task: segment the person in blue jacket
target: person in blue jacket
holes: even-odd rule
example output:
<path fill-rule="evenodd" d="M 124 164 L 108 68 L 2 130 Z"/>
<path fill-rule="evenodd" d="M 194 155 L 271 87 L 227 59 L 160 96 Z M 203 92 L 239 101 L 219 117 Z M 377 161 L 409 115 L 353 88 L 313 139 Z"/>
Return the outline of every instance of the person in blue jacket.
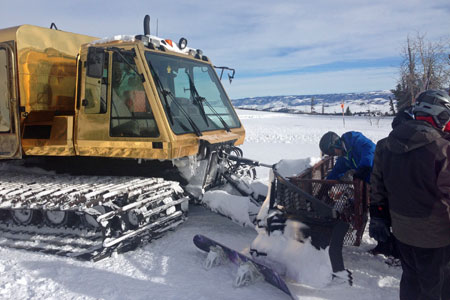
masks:
<path fill-rule="evenodd" d="M 359 132 L 353 131 L 346 132 L 340 137 L 334 132 L 330 131 L 323 135 L 320 141 L 319 146 L 322 152 L 330 156 L 339 156 L 331 172 L 327 175 L 327 179 L 334 180 L 338 180 L 350 170 L 354 170 L 353 177 L 363 180 L 369 183 L 370 181 L 370 174 L 372 170 L 375 150 L 375 144 L 369 139 Z"/>

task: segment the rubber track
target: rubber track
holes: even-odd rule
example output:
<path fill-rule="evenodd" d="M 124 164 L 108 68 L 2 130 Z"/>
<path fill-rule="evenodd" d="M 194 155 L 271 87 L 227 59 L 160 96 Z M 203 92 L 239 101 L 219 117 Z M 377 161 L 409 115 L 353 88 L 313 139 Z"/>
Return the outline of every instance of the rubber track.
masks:
<path fill-rule="evenodd" d="M 40 234 L 36 233 L 29 240 L 22 236 L 1 236 L 4 238 L 0 240 L 0 247 L 6 247 L 19 250 L 23 250 L 40 253 L 74 258 L 82 260 L 97 261 L 108 257 L 115 252 L 121 253 L 133 250 L 142 245 L 160 237 L 167 231 L 175 228 L 184 221 L 181 212 L 176 218 L 171 218 L 161 223 L 153 225 L 152 231 L 145 232 L 144 234 L 137 234 L 124 243 L 120 243 L 113 247 L 103 247 L 100 239 L 97 243 L 89 246 L 75 242 L 63 242 L 58 240 L 58 236 L 54 236 L 55 239 L 46 241 L 39 240 Z M 69 250 L 65 250 L 66 247 L 73 248 Z M 0 230 L 3 234 L 6 231 Z M 75 240 L 77 236 L 72 236 Z M 36 240 L 40 241 L 36 244 Z M 9 232 L 14 233 L 14 231 Z"/>
<path fill-rule="evenodd" d="M 179 225 L 186 219 L 186 213 L 180 209 L 188 200 L 187 196 L 183 198 L 183 191 L 176 182 L 166 181 L 160 178 L 89 176 L 50 175 L 37 175 L 14 172 L 1 172 L 0 177 L 0 208 L 4 214 L 8 211 L 12 212 L 17 209 L 29 209 L 42 212 L 49 211 L 61 211 L 76 212 L 76 215 L 89 215 L 99 223 L 97 231 L 93 230 L 65 228 L 51 228 L 42 224 L 36 225 L 15 225 L 8 219 L 0 219 L 1 246 L 50 254 L 73 257 L 95 261 L 109 256 L 114 252 L 125 252 L 162 235 L 162 233 Z M 128 225 L 127 213 L 137 214 L 138 225 Z"/>

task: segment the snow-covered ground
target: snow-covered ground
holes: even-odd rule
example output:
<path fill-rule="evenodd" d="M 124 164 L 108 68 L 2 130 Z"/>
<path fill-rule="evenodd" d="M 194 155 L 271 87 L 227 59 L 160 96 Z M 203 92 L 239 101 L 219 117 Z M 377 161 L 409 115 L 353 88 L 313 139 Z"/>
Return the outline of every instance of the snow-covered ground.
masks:
<path fill-rule="evenodd" d="M 15 250 L 0 248 L 0 299 L 271 299 L 290 299 L 287 295 L 263 281 L 241 288 L 234 288 L 232 284 L 236 270 L 234 265 L 219 266 L 207 271 L 201 266 L 207 254 L 197 249 L 192 242 L 194 234 L 204 234 L 235 249 L 246 251 L 258 233 L 251 226 L 243 227 L 200 206 L 190 206 L 189 220 L 172 232 L 142 248 L 95 263 Z M 318 142 L 325 131 L 332 130 L 340 134 L 350 130 L 361 131 L 375 142 L 389 134 L 391 119 L 387 118 L 371 123 L 366 118 L 346 117 L 344 126 L 342 117 L 301 115 L 237 110 L 246 129 L 247 137 L 243 148 L 245 156 L 271 165 L 283 159 L 308 159 L 314 162 L 319 156 Z M 314 288 L 299 284 L 289 285 L 297 299 L 398 299 L 401 268 L 386 266 L 381 258 L 369 255 L 366 251 L 374 246 L 374 241 L 365 234 L 361 247 L 344 247 L 345 266 L 353 272 L 354 283 L 351 288 L 346 284 L 332 284 L 324 288 Z M 260 181 L 266 183 L 268 175 L 267 169 L 258 168 Z M 309 273 L 314 277 L 317 270 L 310 268 Z"/>

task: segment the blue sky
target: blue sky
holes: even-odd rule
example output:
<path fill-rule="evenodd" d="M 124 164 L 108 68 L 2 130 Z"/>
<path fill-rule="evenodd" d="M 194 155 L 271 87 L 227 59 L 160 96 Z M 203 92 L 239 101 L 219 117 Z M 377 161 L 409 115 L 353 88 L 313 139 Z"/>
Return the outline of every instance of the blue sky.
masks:
<path fill-rule="evenodd" d="M 187 38 L 190 47 L 202 49 L 215 65 L 228 66 L 236 69 L 236 77 L 231 85 L 224 81 L 224 85 L 231 98 L 277 95 L 336 93 L 345 92 L 360 92 L 395 88 L 400 61 L 400 53 L 405 44 L 408 35 L 425 34 L 428 40 L 448 39 L 450 35 L 450 2 L 446 0 L 320 0 L 313 1 L 299 0 L 266 0 L 250 1 L 246 0 L 148 1 L 129 0 L 125 1 L 49 1 L 45 0 L 31 1 L 16 0 L 7 4 L 0 12 L 0 28 L 29 24 L 47 27 L 53 22 L 62 30 L 102 37 L 120 34 L 143 34 L 142 20 L 146 13 L 151 16 L 151 33 L 156 34 L 156 20 L 158 20 L 158 36 L 178 41 L 181 36 Z"/>

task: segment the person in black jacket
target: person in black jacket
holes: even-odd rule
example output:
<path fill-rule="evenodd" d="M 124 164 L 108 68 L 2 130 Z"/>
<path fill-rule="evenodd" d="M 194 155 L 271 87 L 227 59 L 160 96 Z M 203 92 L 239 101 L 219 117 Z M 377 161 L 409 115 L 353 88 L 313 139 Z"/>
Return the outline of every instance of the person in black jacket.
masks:
<path fill-rule="evenodd" d="M 447 289 L 443 289 L 444 282 L 449 280 L 445 270 L 450 260 L 450 142 L 443 131 L 450 118 L 450 97 L 446 92 L 437 90 L 427 90 L 419 95 L 413 110 L 415 120 L 401 123 L 389 134 L 384 151 L 376 161 L 371 181 L 378 191 L 372 194 L 374 201 L 388 203 L 388 209 L 371 208 L 371 218 L 369 228 L 370 236 L 378 236 L 389 235 L 389 214 L 392 224 L 392 231 L 397 241 L 403 271 L 400 286 L 400 300 L 427 299 L 450 299 Z"/>
<path fill-rule="evenodd" d="M 383 152 L 386 152 L 387 137 L 377 141 L 374 157 L 374 166 L 373 168 L 372 177 L 377 177 L 372 182 L 370 190 L 371 194 L 370 199 L 370 211 L 372 221 L 369 225 L 369 230 L 370 236 L 374 238 L 377 242 L 377 246 L 368 252 L 374 255 L 381 254 L 395 259 L 394 262 L 398 262 L 399 256 L 398 250 L 396 244 L 395 238 L 391 233 L 390 229 L 391 223 L 388 201 L 384 196 L 386 192 L 383 182 L 382 173 L 378 169 L 380 165 L 375 163 L 381 159 Z M 413 120 L 414 116 L 412 112 L 412 107 L 408 107 L 403 110 L 399 111 L 392 122 L 392 129 L 395 129 L 399 125 L 406 121 Z M 378 216 L 381 216 L 381 222 L 386 223 L 386 227 L 382 226 L 378 227 L 376 222 L 379 222 Z M 376 230 L 380 228 L 380 233 Z"/>

